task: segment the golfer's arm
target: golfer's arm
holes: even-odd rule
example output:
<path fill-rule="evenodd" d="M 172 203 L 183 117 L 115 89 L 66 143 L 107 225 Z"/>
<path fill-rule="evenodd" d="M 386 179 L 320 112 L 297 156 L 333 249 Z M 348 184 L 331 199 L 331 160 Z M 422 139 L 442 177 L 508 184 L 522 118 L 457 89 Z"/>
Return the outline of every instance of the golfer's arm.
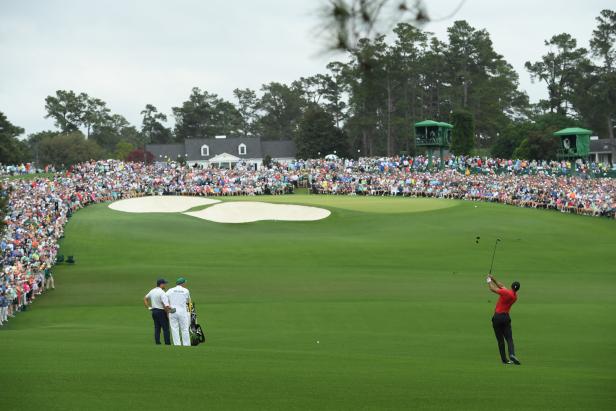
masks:
<path fill-rule="evenodd" d="M 164 294 L 161 301 L 163 306 L 164 311 L 168 314 L 171 310 L 170 302 L 167 294 Z"/>
<path fill-rule="evenodd" d="M 488 284 L 490 291 L 491 291 L 498 294 L 499 286 L 498 288 L 496 284 L 494 284 L 494 281 L 493 281 L 489 283 Z"/>
<path fill-rule="evenodd" d="M 495 284 L 499 289 L 504 287 L 504 285 L 497 280 L 492 276 L 489 277 L 492 279 L 492 280 L 490 284 Z"/>
<path fill-rule="evenodd" d="M 146 308 L 149 308 L 149 305 L 147 297 L 144 297 L 143 302 L 144 300 L 144 304 Z"/>

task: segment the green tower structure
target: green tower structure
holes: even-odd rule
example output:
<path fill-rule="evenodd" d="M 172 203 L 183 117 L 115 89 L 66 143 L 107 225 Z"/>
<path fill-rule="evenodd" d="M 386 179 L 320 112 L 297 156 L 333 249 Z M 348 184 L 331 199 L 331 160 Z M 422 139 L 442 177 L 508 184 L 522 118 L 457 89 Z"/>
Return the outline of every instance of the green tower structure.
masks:
<path fill-rule="evenodd" d="M 559 159 L 574 158 L 587 158 L 590 150 L 590 136 L 593 132 L 590 130 L 574 127 L 576 128 L 565 128 L 552 134 L 560 138 L 558 154 Z"/>
<path fill-rule="evenodd" d="M 416 147 L 427 147 L 430 168 L 432 165 L 432 158 L 434 150 L 438 149 L 441 161 L 441 170 L 444 166 L 443 160 L 444 154 L 444 149 L 450 147 L 452 135 L 453 125 L 443 122 L 439 122 L 431 120 L 425 120 L 414 124 L 415 131 Z"/>
<path fill-rule="evenodd" d="M 572 160 L 572 171 L 574 175 L 576 171 L 575 159 L 588 159 L 590 151 L 590 137 L 593 131 L 576 127 L 566 128 L 552 134 L 560 139 L 559 148 L 557 152 L 557 157 L 559 160 L 566 159 Z"/>

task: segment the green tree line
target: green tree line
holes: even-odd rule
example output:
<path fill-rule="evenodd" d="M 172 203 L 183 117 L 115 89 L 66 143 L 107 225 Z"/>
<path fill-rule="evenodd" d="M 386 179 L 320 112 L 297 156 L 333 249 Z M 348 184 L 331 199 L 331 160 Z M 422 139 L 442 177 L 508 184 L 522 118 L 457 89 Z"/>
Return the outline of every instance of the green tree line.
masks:
<path fill-rule="evenodd" d="M 401 153 L 416 154 L 412 124 L 428 119 L 464 125 L 458 132 L 454 129 L 452 151 L 462 154 L 478 152 L 506 158 L 514 157 L 536 159 L 554 158 L 556 147 L 552 132 L 562 127 L 581 126 L 592 129 L 598 136 L 611 139 L 613 152 L 616 115 L 616 12 L 604 9 L 597 18 L 588 48 L 581 47 L 569 33 L 557 34 L 544 42 L 546 52 L 539 61 L 526 61 L 525 66 L 533 81 L 544 83 L 549 97 L 533 105 L 518 84 L 519 74 L 495 49 L 487 31 L 475 28 L 463 20 L 453 22 L 443 40 L 406 22 L 395 25 L 391 37 L 362 38 L 345 49 L 345 58 L 328 64 L 322 73 L 285 84 L 274 82 L 262 85 L 259 90 L 234 89 L 232 102 L 197 87 L 192 89 L 186 101 L 171 109 L 174 126 L 169 125 L 168 116 L 149 103 L 143 108 L 141 125 L 131 125 L 122 115 L 112 113 L 103 100 L 81 92 L 60 90 L 45 99 L 46 118 L 52 118 L 57 129 L 33 134 L 20 141 L 23 129 L 13 125 L 0 113 L 0 163 L 11 163 L 34 160 L 39 164 L 65 165 L 92 158 L 144 158 L 135 153 L 147 143 L 171 143 L 193 138 L 209 138 L 219 135 L 258 136 L 267 140 L 294 139 L 301 158 L 335 151 L 342 155 L 392 155 Z"/>

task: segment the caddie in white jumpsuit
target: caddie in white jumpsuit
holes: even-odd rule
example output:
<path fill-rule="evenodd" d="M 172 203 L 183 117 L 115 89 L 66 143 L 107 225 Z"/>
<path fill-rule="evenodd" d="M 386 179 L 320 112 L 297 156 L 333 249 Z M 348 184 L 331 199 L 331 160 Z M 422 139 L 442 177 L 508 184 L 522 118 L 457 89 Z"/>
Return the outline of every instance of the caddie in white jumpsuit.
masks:
<path fill-rule="evenodd" d="M 171 332 L 174 345 L 179 345 L 190 346 L 189 326 L 190 322 L 190 315 L 187 307 L 190 300 L 190 295 L 189 290 L 184 287 L 186 279 L 180 276 L 176 281 L 176 286 L 168 290 L 167 293 L 171 309 L 169 317 Z"/>

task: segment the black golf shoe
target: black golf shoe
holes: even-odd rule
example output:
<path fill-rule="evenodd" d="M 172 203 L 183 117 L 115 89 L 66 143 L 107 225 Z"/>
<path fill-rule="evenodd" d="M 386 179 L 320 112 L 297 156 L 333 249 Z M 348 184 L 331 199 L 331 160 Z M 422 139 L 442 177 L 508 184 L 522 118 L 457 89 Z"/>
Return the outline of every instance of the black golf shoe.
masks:
<path fill-rule="evenodd" d="M 510 355 L 510 359 L 512 363 L 513 362 L 516 365 L 521 365 L 520 361 L 513 355 Z"/>
<path fill-rule="evenodd" d="M 509 360 L 510 361 L 503 361 L 504 366 L 505 365 L 509 365 L 514 364 L 514 362 Z"/>

